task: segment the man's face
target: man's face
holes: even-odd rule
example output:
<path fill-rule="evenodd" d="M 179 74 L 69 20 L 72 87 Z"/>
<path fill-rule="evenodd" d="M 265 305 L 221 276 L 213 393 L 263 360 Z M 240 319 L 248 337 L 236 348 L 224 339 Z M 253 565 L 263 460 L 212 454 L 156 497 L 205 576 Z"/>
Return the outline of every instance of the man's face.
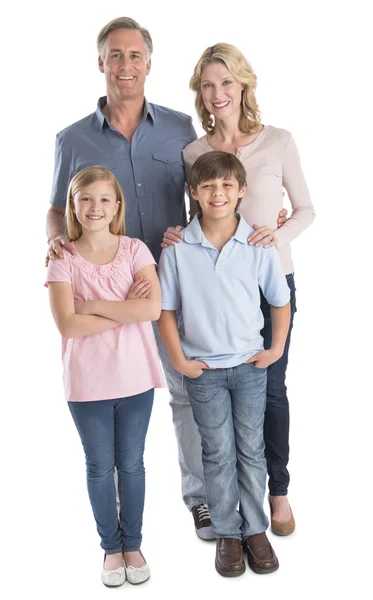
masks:
<path fill-rule="evenodd" d="M 107 93 L 110 97 L 118 101 L 137 98 L 144 95 L 144 85 L 146 77 L 150 71 L 151 61 L 147 59 L 146 48 L 142 34 L 136 30 L 120 28 L 111 32 L 108 36 L 102 57 L 99 57 L 99 68 L 101 72 L 105 74 Z"/>

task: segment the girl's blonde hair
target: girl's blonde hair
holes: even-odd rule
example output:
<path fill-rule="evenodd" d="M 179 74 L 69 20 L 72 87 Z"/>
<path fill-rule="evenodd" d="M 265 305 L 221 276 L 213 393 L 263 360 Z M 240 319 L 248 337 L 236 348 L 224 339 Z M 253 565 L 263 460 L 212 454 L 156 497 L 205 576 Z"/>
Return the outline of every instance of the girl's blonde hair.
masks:
<path fill-rule="evenodd" d="M 195 107 L 203 128 L 209 134 L 213 136 L 215 129 L 213 116 L 206 109 L 203 102 L 201 88 L 201 78 L 203 69 L 208 65 L 212 63 L 220 63 L 224 64 L 235 80 L 244 86 L 242 93 L 241 106 L 241 115 L 239 121 L 239 129 L 244 133 L 250 134 L 255 130 L 261 122 L 260 117 L 260 113 L 255 94 L 257 78 L 251 66 L 245 57 L 235 46 L 224 43 L 219 43 L 206 49 L 195 66 L 193 75 L 190 80 L 190 87 L 195 93 Z"/>
<path fill-rule="evenodd" d="M 125 200 L 123 192 L 117 179 L 111 171 L 101 166 L 92 166 L 84 169 L 77 173 L 72 179 L 68 189 L 66 211 L 68 235 L 73 242 L 82 236 L 82 227 L 78 220 L 74 211 L 74 196 L 85 187 L 97 181 L 105 181 L 112 185 L 115 192 L 116 200 L 120 202 L 119 208 L 109 226 L 110 232 L 116 235 L 125 235 Z"/>

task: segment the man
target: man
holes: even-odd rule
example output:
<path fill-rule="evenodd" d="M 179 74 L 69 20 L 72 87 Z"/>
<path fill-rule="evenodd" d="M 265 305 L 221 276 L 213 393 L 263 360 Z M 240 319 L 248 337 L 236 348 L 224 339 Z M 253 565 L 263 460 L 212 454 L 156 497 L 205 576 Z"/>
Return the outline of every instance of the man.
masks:
<path fill-rule="evenodd" d="M 74 253 L 73 248 L 63 230 L 63 226 L 68 184 L 76 172 L 89 165 L 102 165 L 114 172 L 122 187 L 126 201 L 126 229 L 129 236 L 139 238 L 146 243 L 158 262 L 163 232 L 173 223 L 186 225 L 185 198 L 185 175 L 182 159 L 182 149 L 197 137 L 190 116 L 147 102 L 144 95 L 144 84 L 151 67 L 152 42 L 149 32 L 131 18 L 118 18 L 104 26 L 97 39 L 99 69 L 105 75 L 107 96 L 99 99 L 96 112 L 71 125 L 57 135 L 55 165 L 51 204 L 47 217 L 47 231 L 50 259 L 63 258 L 62 248 Z M 194 421 L 187 393 L 182 384 L 182 376 L 173 367 L 160 339 L 157 327 L 154 323 L 161 358 L 170 391 L 174 425 L 179 447 L 179 461 L 182 474 L 182 490 L 184 502 L 193 515 L 197 535 L 204 540 L 214 539 L 206 500 L 199 433 Z M 180 445 L 181 431 L 188 432 L 188 443 Z"/>

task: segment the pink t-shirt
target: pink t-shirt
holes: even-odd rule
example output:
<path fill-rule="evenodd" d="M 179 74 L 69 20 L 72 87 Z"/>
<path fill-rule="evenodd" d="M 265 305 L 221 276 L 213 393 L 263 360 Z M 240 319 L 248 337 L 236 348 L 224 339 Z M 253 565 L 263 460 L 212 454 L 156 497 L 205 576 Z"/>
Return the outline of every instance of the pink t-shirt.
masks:
<path fill-rule="evenodd" d="M 67 401 L 88 401 L 112 399 L 126 397 L 142 393 L 152 388 L 165 387 L 151 321 L 132 324 L 125 324 L 103 332 L 79 338 L 62 339 L 62 355 L 64 370 L 63 377 Z M 58 259 L 49 262 L 46 282 L 66 282 L 71 284 L 75 302 L 98 300 L 119 301 L 125 300 L 134 281 L 134 274 L 145 266 L 156 263 L 148 248 L 142 241 L 121 235 L 118 251 L 113 261 L 105 265 L 96 265 L 86 260 L 79 254 L 74 256 L 64 251 L 64 259 Z"/>

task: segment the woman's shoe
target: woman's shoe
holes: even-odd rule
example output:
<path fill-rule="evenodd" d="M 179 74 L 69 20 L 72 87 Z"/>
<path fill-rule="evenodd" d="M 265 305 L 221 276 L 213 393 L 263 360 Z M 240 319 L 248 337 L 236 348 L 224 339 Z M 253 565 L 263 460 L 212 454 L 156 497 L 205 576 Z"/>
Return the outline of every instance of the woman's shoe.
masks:
<path fill-rule="evenodd" d="M 105 570 L 103 567 L 101 574 L 101 579 L 103 584 L 108 587 L 118 587 L 124 584 L 126 577 L 126 573 L 123 565 L 115 570 Z M 105 553 L 104 564 L 105 564 L 106 555 Z"/>
<path fill-rule="evenodd" d="M 142 583 L 146 581 L 150 578 L 150 570 L 141 551 L 139 551 L 141 555 L 145 562 L 144 566 L 139 567 L 127 566 L 124 560 L 126 575 L 127 579 L 129 583 L 136 585 Z"/>
<path fill-rule="evenodd" d="M 286 536 L 290 535 L 294 532 L 295 528 L 295 520 L 291 509 L 290 507 L 291 517 L 289 521 L 283 522 L 279 522 L 272 519 L 272 509 L 271 498 L 268 494 L 268 499 L 270 508 L 271 518 L 271 529 L 274 534 L 280 536 Z"/>

